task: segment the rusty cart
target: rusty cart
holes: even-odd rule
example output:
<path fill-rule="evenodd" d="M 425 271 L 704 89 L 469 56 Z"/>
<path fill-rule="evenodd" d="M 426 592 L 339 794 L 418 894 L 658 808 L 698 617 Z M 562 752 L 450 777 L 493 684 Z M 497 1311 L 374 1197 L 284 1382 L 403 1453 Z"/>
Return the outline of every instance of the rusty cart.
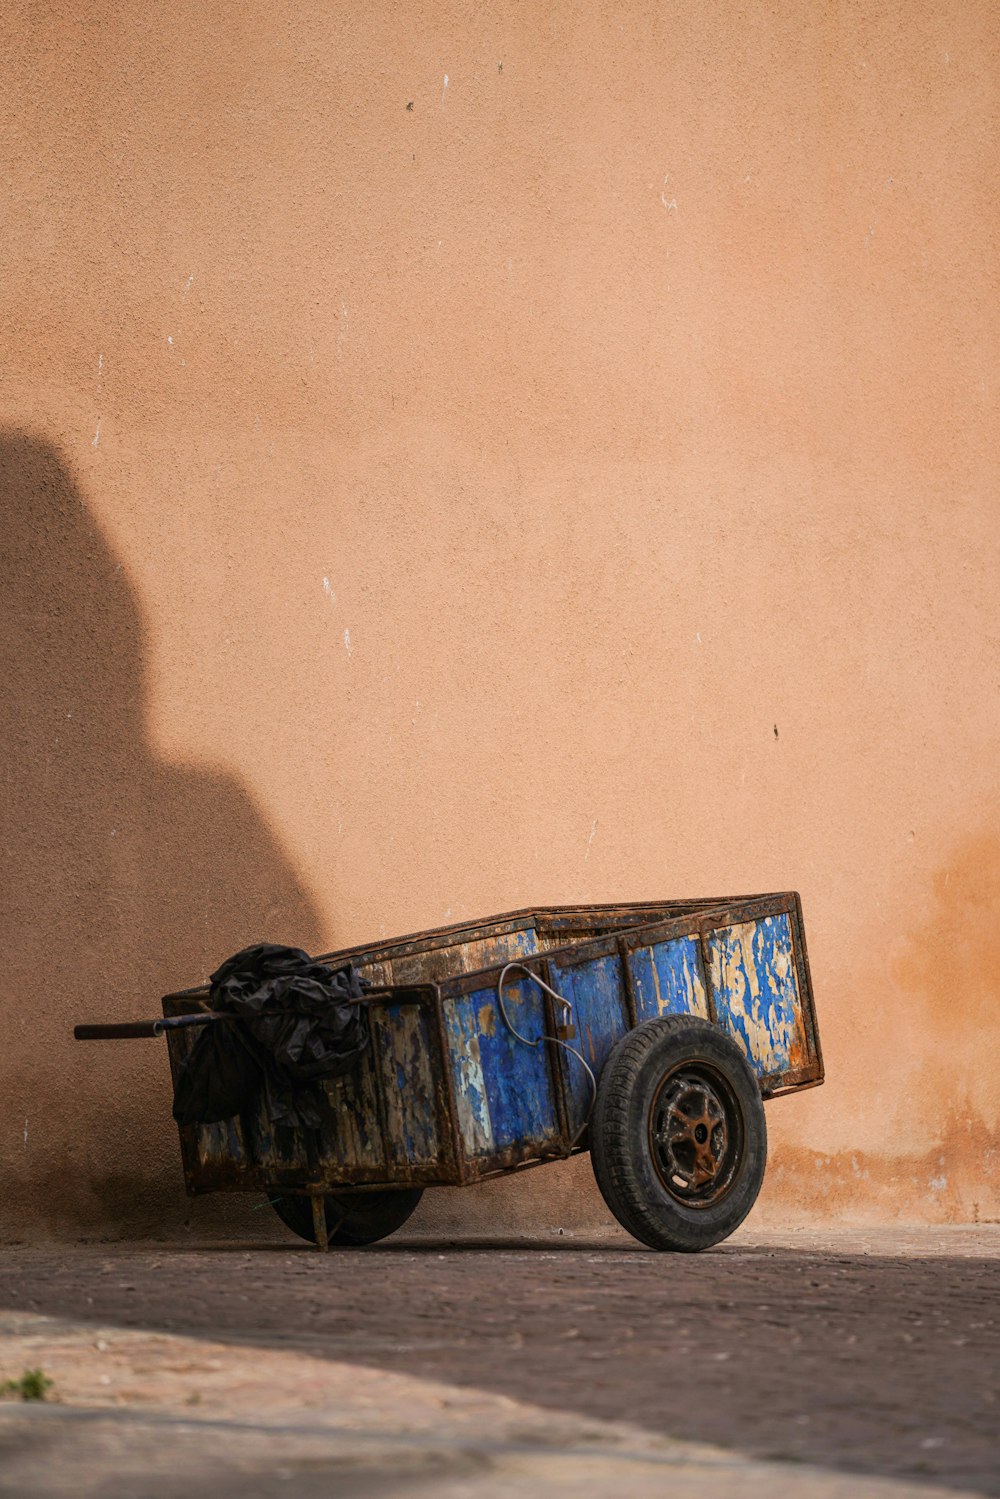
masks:
<path fill-rule="evenodd" d="M 351 963 L 367 985 L 371 1043 L 352 1073 L 324 1084 L 331 1108 L 320 1130 L 275 1130 L 262 1094 L 252 1109 L 221 1123 L 181 1127 L 181 1147 L 187 1192 L 263 1191 L 288 1227 L 322 1248 L 373 1243 L 403 1225 L 427 1186 L 462 1186 L 590 1150 L 597 1183 L 612 1214 L 636 1238 L 657 1249 L 700 1250 L 728 1237 L 751 1210 L 763 1180 L 767 1152 L 763 1100 L 823 1082 L 823 1071 L 799 896 L 789 893 L 739 899 L 526 910 L 324 955 L 331 968 Z M 164 996 L 162 1021 L 75 1028 L 79 1039 L 165 1034 L 175 1079 L 199 1024 L 211 1022 L 207 985 Z"/>

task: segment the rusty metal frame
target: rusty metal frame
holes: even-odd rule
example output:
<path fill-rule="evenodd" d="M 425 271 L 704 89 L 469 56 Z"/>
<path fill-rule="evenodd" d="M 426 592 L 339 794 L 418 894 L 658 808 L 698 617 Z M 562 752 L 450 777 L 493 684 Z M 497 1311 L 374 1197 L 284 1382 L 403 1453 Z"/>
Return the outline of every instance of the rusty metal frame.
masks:
<path fill-rule="evenodd" d="M 457 1100 L 454 1074 L 450 1064 L 447 1034 L 444 1016 L 443 998 L 440 985 L 435 985 L 435 1014 L 439 1053 L 439 1098 L 440 1102 L 439 1125 L 442 1141 L 447 1140 L 450 1146 L 453 1170 L 453 1185 L 464 1185 L 468 1179 L 468 1166 L 459 1128 Z"/>
<path fill-rule="evenodd" d="M 542 995 L 546 1026 L 546 1053 L 560 1139 L 560 1149 L 551 1153 L 567 1159 L 573 1152 L 573 1148 L 568 1104 L 562 1067 L 560 1049 L 554 1042 L 561 1025 L 561 1018 L 556 1012 L 555 1002 L 549 993 L 543 990 Z M 550 988 L 555 988 L 551 962 L 547 954 L 542 962 L 542 975 Z M 546 1154 L 545 1159 L 552 1158 Z"/>
<path fill-rule="evenodd" d="M 802 999 L 803 1015 L 806 1028 L 808 1048 L 814 1059 L 815 1076 L 794 1086 L 819 1086 L 826 1078 L 806 940 L 801 898 L 798 892 L 792 892 L 792 946 L 799 992 Z"/>

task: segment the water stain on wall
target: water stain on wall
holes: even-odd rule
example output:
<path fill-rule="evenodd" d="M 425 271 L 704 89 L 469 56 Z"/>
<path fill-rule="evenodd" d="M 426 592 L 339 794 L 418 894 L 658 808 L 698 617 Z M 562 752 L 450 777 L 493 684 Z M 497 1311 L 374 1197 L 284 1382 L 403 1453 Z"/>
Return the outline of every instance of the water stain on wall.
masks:
<path fill-rule="evenodd" d="M 843 1009 L 834 1018 L 824 1102 L 851 1119 L 855 1142 L 850 1149 L 826 1152 L 797 1145 L 784 1112 L 777 1130 L 762 1205 L 763 1213 L 903 1218 L 913 1221 L 984 1221 L 1000 1218 L 1000 1041 L 996 1020 L 1000 993 L 1000 836 L 982 829 L 956 842 L 947 860 L 932 875 L 921 903 L 919 888 L 909 910 L 921 912 L 911 923 L 901 918 L 902 935 L 894 941 L 890 920 L 863 945 L 880 959 L 863 971 L 852 1000 L 855 1024 Z M 986 827 L 1000 823 L 990 806 L 980 808 Z M 822 986 L 817 998 L 823 1026 Z"/>
<path fill-rule="evenodd" d="M 968 837 L 957 846 L 949 862 L 932 877 L 933 907 L 927 919 L 912 935 L 892 968 L 892 978 L 921 1005 L 920 1024 L 930 1029 L 938 1042 L 941 1077 L 946 1080 L 956 1060 L 987 1064 L 990 1047 L 994 1061 L 1000 1061 L 994 1024 L 1000 988 L 1000 835 L 984 830 Z M 990 822 L 1000 827 L 1000 809 L 983 809 Z"/>
<path fill-rule="evenodd" d="M 835 1219 L 846 1222 L 893 1220 L 938 1223 L 996 1221 L 1000 1215 L 1000 1136 L 977 1115 L 955 1109 L 940 1119 L 940 1135 L 932 1146 L 919 1154 L 891 1154 L 879 1150 L 877 1112 L 872 1111 L 870 1146 L 831 1154 L 785 1144 L 772 1155 L 760 1204 L 760 1218 L 770 1223 Z M 867 1134 L 863 1117 L 859 1122 L 859 1141 Z"/>

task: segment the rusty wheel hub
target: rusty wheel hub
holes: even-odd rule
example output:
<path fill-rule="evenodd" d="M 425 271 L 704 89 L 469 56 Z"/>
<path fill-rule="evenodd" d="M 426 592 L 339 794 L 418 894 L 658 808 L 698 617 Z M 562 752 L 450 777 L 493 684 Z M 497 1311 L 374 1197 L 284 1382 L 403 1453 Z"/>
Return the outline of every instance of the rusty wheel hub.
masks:
<path fill-rule="evenodd" d="M 728 1186 L 734 1159 L 738 1122 L 733 1118 L 726 1090 L 700 1069 L 696 1072 L 685 1068 L 666 1078 L 654 1102 L 650 1118 L 650 1141 L 654 1165 L 663 1183 L 674 1196 L 694 1205 L 716 1199 Z"/>

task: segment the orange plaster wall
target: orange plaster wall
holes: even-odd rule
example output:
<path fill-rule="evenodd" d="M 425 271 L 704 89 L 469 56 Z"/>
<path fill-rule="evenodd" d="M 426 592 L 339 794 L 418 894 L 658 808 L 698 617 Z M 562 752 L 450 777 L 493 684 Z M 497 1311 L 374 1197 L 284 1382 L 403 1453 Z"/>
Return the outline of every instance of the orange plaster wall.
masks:
<path fill-rule="evenodd" d="M 218 1205 L 184 1201 L 162 1047 L 80 1048 L 68 1039 L 74 1020 L 154 1015 L 163 989 L 198 980 L 227 952 L 261 937 L 327 948 L 536 902 L 590 902 L 795 888 L 802 890 L 829 1083 L 770 1107 L 771 1164 L 758 1222 L 832 1216 L 943 1221 L 1000 1216 L 997 380 L 996 15 L 987 3 L 677 4 L 170 5 L 104 2 L 89 6 L 8 4 L 1 19 L 0 252 L 3 741 L 0 1181 L 3 1236 L 131 1234 L 224 1224 Z M 421 1221 L 445 1227 L 604 1221 L 585 1160 L 465 1194 L 427 1197 Z"/>

